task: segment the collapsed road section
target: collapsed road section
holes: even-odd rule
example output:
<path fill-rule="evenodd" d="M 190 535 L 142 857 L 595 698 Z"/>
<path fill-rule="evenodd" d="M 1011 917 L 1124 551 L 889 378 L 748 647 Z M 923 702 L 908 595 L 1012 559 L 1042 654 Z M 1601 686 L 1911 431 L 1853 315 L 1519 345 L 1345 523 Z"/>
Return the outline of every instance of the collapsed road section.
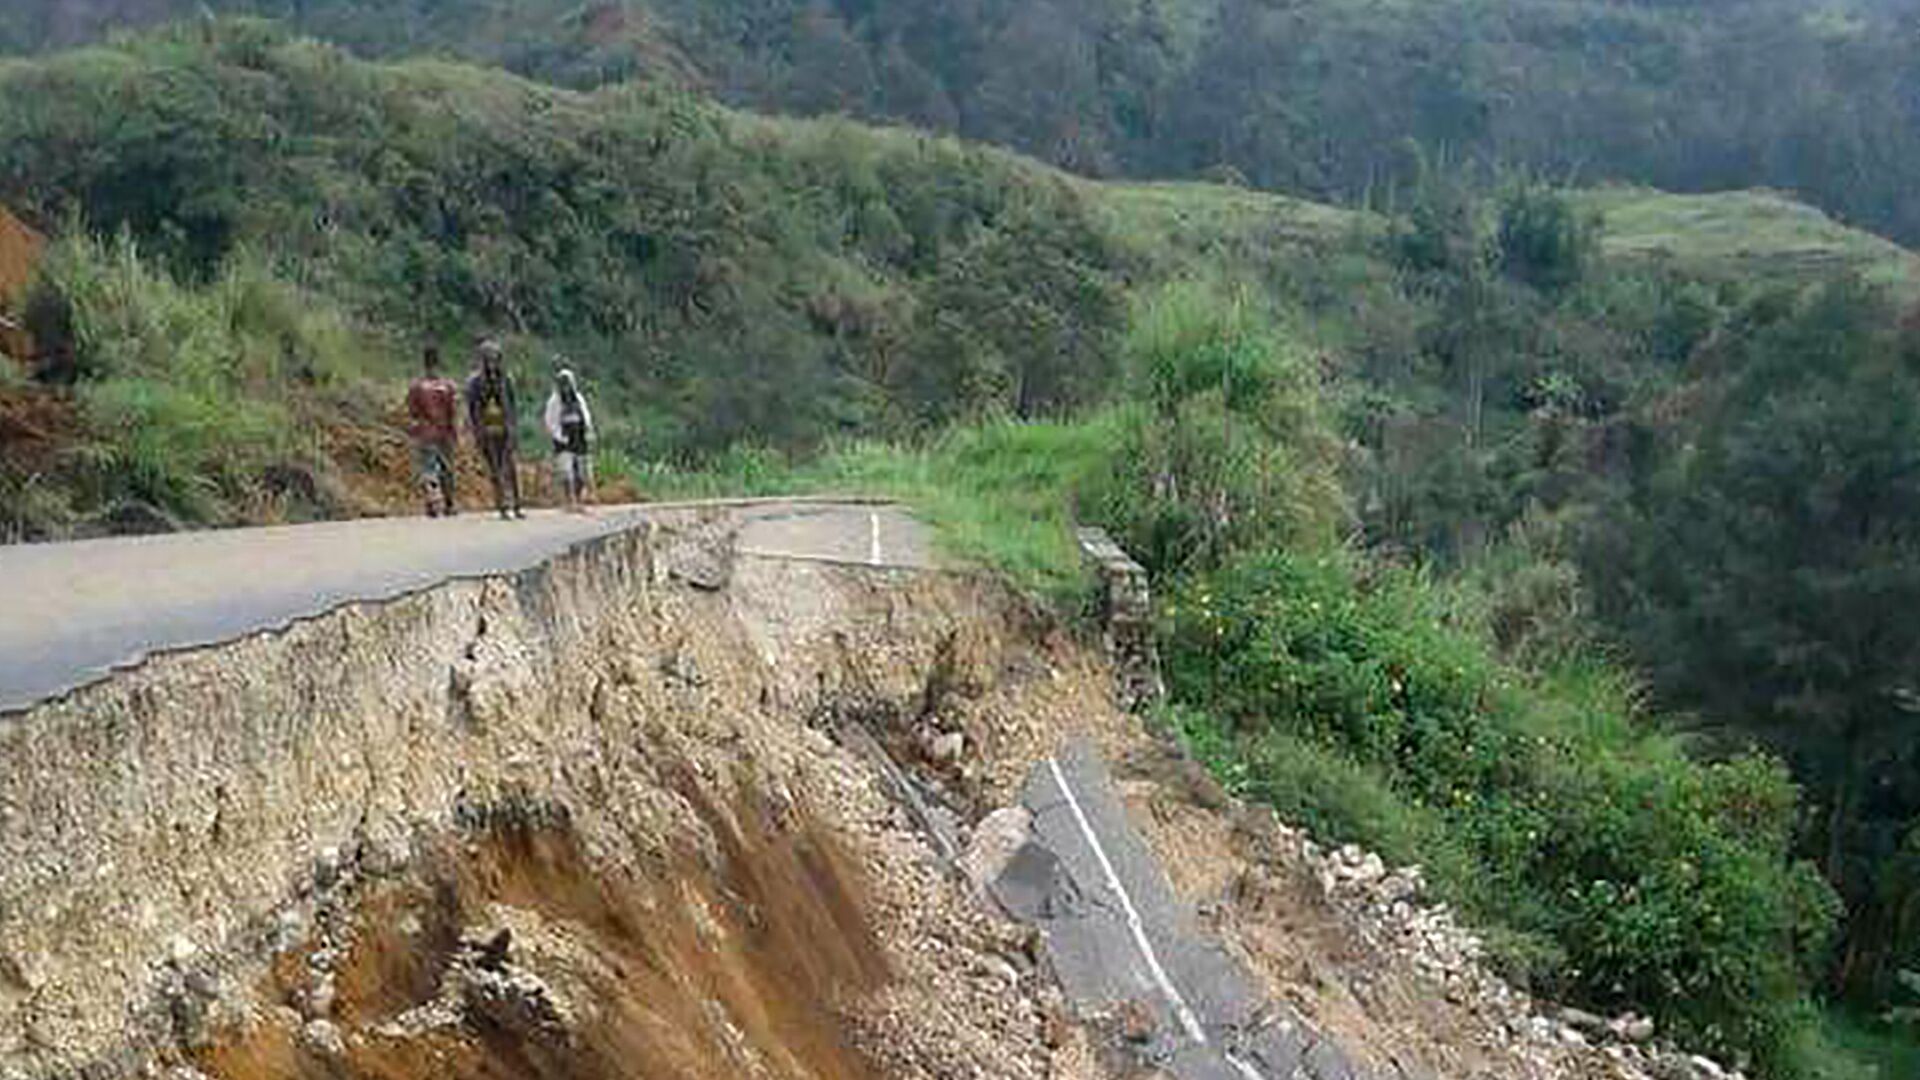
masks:
<path fill-rule="evenodd" d="M 267 538 L 312 564 L 277 564 L 297 581 L 348 573 L 339 602 L 315 611 L 312 595 L 227 639 L 203 644 L 112 616 L 114 596 L 74 601 L 131 651 L 0 722 L 0 1079 L 151 1076 L 175 1080 L 488 1078 L 1012 1078 L 1016 1080 L 1295 1080 L 1594 1077 L 1510 1054 L 1501 1035 L 1368 944 L 1276 845 L 1120 705 L 1136 684 L 1109 660 L 1115 637 L 1066 624 L 985 575 L 935 568 L 921 527 L 891 506 L 795 502 L 658 509 L 527 556 L 424 579 L 409 536 L 337 528 Z M 263 587 L 211 553 L 235 533 L 169 570 L 145 547 L 118 571 L 149 576 L 143 594 L 255 603 Z"/>
<path fill-rule="evenodd" d="M 1011 852 L 990 885 L 991 894 L 1009 914 L 1041 930 L 1049 963 L 1070 999 L 1082 1009 L 1120 1008 L 1126 1040 L 1140 1059 L 1182 1080 L 1351 1080 L 1362 1075 L 1336 1046 L 1266 999 L 1249 974 L 1198 929 L 1192 912 L 1179 902 L 1164 870 L 1128 820 L 1097 749 L 1079 740 L 1035 768 L 1015 814 L 1028 837 Z"/>
<path fill-rule="evenodd" d="M 385 600 L 457 579 L 506 575 L 533 568 L 579 544 L 647 528 L 673 528 L 706 515 L 725 515 L 744 549 L 761 554 L 893 566 L 924 566 L 929 555 L 923 529 L 895 505 L 847 499 L 766 499 L 602 508 L 590 516 L 536 510 L 527 521 L 507 522 L 481 512 L 439 522 L 410 518 L 371 519 L 296 526 L 112 538 L 57 544 L 0 546 L 0 579 L 9 583 L 9 617 L 0 621 L 0 712 L 15 711 L 105 676 L 157 652 L 211 646 L 334 611 L 345 604 Z"/>

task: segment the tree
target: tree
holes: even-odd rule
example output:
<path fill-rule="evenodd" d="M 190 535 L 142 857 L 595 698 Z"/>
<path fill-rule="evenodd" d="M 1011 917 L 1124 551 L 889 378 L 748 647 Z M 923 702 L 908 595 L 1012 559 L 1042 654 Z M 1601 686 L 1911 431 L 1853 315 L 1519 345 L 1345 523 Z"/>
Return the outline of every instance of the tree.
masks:
<path fill-rule="evenodd" d="M 1500 200 L 1496 245 L 1497 257 L 1503 273 L 1545 292 L 1558 294 L 1580 283 L 1598 256 L 1599 219 L 1576 210 L 1564 193 L 1532 183 L 1512 187 Z"/>
<path fill-rule="evenodd" d="M 1716 361 L 1720 372 L 1644 500 L 1627 620 L 1666 693 L 1737 737 L 1759 737 L 1789 756 L 1825 803 L 1819 854 L 1829 880 L 1853 902 L 1853 932 L 1872 923 L 1872 818 L 1909 820 L 1916 807 L 1886 804 L 1897 778 L 1911 775 L 1920 728 L 1920 530 L 1920 350 L 1900 341 L 1885 300 L 1852 283 L 1823 288 L 1807 298 L 1763 303 Z"/>

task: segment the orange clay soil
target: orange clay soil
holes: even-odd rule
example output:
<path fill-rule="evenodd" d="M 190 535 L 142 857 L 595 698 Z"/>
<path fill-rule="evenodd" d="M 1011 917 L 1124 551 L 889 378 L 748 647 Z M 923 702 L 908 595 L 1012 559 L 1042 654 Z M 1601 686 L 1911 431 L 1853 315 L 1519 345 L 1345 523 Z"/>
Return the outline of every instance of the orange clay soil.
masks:
<path fill-rule="evenodd" d="M 491 824 L 478 839 L 430 854 L 414 872 L 363 897 L 353 917 L 350 945 L 339 963 L 332 1020 L 342 1035 L 343 1053 L 316 1052 L 291 1009 L 274 1011 L 201 1052 L 195 1065 L 218 1080 L 408 1080 L 434 1078 L 591 1080 L 638 1076 L 671 1080 L 733 1080 L 752 1059 L 774 1076 L 796 1080 L 869 1080 L 875 1072 L 853 1047 L 836 1004 L 884 985 L 890 976 L 881 946 L 863 916 L 864 888 L 860 870 L 833 838 L 806 816 L 787 820 L 743 794 L 733 815 L 720 813 L 688 785 L 682 790 L 722 840 L 717 866 L 692 853 L 644 880 L 611 880 L 596 871 L 566 824 Z M 489 934 L 502 913 L 522 930 L 507 948 L 509 961 L 591 1002 L 561 1036 L 475 1020 L 435 1024 L 408 1023 L 407 1014 L 433 1002 L 461 950 Z M 293 1005 L 310 989 L 310 949 L 284 954 L 274 968 L 268 996 Z M 576 965 L 544 963 L 526 928 L 593 959 Z"/>

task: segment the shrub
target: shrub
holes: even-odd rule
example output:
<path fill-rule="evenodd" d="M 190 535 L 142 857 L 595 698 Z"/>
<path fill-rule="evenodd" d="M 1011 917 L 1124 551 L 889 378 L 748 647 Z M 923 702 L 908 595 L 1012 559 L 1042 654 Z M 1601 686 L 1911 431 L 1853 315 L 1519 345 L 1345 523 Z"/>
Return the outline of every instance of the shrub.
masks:
<path fill-rule="evenodd" d="M 1582 282 L 1598 257 L 1600 222 L 1597 216 L 1581 213 L 1562 192 L 1534 183 L 1522 183 L 1512 187 L 1499 198 L 1495 248 L 1499 265 L 1504 273 L 1543 291 L 1559 294 Z"/>
<path fill-rule="evenodd" d="M 1343 555 L 1273 554 L 1244 558 L 1175 589 L 1164 606 L 1166 676 L 1176 701 L 1223 724 L 1209 758 L 1234 762 L 1228 774 L 1239 787 L 1348 838 L 1378 845 L 1400 857 L 1421 856 L 1447 896 L 1509 932 L 1516 955 L 1553 989 L 1602 1006 L 1648 1008 L 1685 1039 L 1724 1053 L 1743 1053 L 1784 1072 L 1804 1024 L 1802 990 L 1837 913 L 1831 891 L 1789 856 L 1796 792 L 1777 762 L 1751 757 L 1704 765 L 1638 727 L 1623 683 L 1576 669 L 1537 678 L 1507 667 L 1460 622 L 1444 593 L 1413 572 L 1386 571 L 1363 583 Z M 1548 940 L 1565 952 L 1563 963 L 1535 946 Z"/>
<path fill-rule="evenodd" d="M 1163 573 L 1210 566 L 1259 541 L 1319 546 L 1329 543 L 1347 516 L 1339 479 L 1340 449 L 1324 411 L 1319 375 L 1304 350 L 1247 294 L 1217 281 L 1185 280 L 1150 293 L 1135 306 L 1125 346 L 1136 406 L 1119 412 L 1118 441 L 1080 495 L 1080 516 L 1113 527 L 1148 568 Z"/>

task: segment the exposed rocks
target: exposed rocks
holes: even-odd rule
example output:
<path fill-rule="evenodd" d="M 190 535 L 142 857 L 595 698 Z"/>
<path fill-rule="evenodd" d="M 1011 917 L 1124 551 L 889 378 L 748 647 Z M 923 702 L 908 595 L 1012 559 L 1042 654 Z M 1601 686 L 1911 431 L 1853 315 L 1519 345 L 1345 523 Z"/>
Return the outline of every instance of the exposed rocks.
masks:
<path fill-rule="evenodd" d="M 1152 1009 L 1141 1000 L 1133 999 L 1122 1003 L 1116 1011 L 1115 1017 L 1121 1038 L 1128 1043 L 1136 1045 L 1145 1045 L 1155 1041 L 1158 1025 Z"/>
<path fill-rule="evenodd" d="M 702 672 L 696 657 L 685 651 L 674 651 L 660 661 L 659 669 L 668 682 L 672 685 L 688 689 L 698 689 L 704 687 L 708 681 Z"/>
<path fill-rule="evenodd" d="M 1015 805 L 994 811 L 981 821 L 975 828 L 967 848 L 958 861 L 959 868 L 976 891 L 983 891 L 1003 873 L 1015 854 L 1031 835 L 1032 815 L 1024 806 Z"/>
<path fill-rule="evenodd" d="M 1654 1020 L 1632 1013 L 1628 1013 L 1608 1022 L 1608 1033 L 1616 1041 L 1637 1044 L 1649 1042 L 1656 1035 L 1656 1026 Z"/>
<path fill-rule="evenodd" d="M 474 1024 L 484 1030 L 504 1032 L 518 1041 L 549 1045 L 567 1040 L 571 1026 L 567 1012 L 558 1004 L 546 983 L 531 972 L 504 967 L 494 970 L 474 963 L 455 968 L 456 977 L 451 980 L 466 1014 Z"/>
<path fill-rule="evenodd" d="M 655 552 L 655 565 L 665 578 L 708 593 L 724 590 L 732 579 L 735 561 L 734 542 L 735 529 L 725 520 L 706 520 L 692 527 L 668 530 L 650 526 L 648 539 Z"/>
<path fill-rule="evenodd" d="M 346 1057 L 347 1047 L 337 1026 L 325 1019 L 314 1019 L 304 1025 L 301 1032 L 301 1043 L 309 1052 L 324 1058 L 336 1060 Z"/>
<path fill-rule="evenodd" d="M 957 764 L 965 751 L 966 742 L 964 734 L 959 732 L 942 732 L 930 735 L 923 743 L 923 752 L 928 761 L 937 766 L 951 766 Z"/>
<path fill-rule="evenodd" d="M 1123 707 L 1131 711 L 1141 711 L 1164 696 L 1165 688 L 1160 671 L 1159 658 L 1151 630 L 1152 604 L 1147 572 L 1101 528 L 1082 528 L 1076 533 L 1085 563 L 1091 566 L 1099 581 L 1098 608 L 1106 650 L 1115 668 L 1117 696 Z"/>
<path fill-rule="evenodd" d="M 1489 1020 L 1512 1039 L 1512 1050 L 1547 1077 L 1607 1077 L 1616 1080 L 1745 1080 L 1744 1076 L 1705 1057 L 1654 1043 L 1655 1024 L 1633 1012 L 1609 1019 L 1585 1010 L 1540 1002 L 1501 980 L 1484 965 L 1485 946 L 1479 937 L 1459 924 L 1447 905 L 1428 902 L 1424 877 L 1419 867 L 1390 868 L 1380 856 L 1349 844 L 1328 851 L 1297 830 L 1270 820 L 1241 828 L 1265 837 L 1268 851 L 1281 862 L 1301 868 L 1368 944 L 1400 959 L 1430 983 L 1447 1000 Z"/>

